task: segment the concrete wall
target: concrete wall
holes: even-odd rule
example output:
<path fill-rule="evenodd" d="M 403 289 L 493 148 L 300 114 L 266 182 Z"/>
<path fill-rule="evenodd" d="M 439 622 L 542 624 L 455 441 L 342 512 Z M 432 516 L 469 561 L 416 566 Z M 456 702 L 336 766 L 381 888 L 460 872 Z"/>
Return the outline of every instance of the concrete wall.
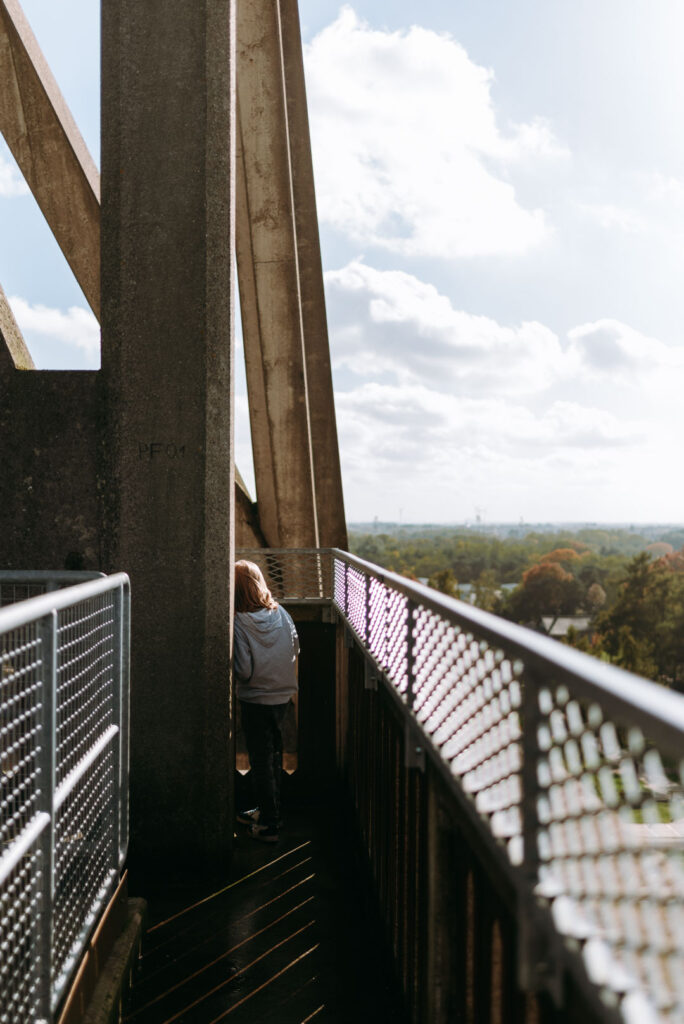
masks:
<path fill-rule="evenodd" d="M 4 568 L 33 569 L 100 568 L 102 564 L 104 532 L 101 498 L 106 487 L 101 470 L 102 406 L 98 376 L 95 372 L 20 371 L 11 367 L 6 359 L 0 361 L 0 456 L 2 496 L 0 503 L 0 565 Z"/>

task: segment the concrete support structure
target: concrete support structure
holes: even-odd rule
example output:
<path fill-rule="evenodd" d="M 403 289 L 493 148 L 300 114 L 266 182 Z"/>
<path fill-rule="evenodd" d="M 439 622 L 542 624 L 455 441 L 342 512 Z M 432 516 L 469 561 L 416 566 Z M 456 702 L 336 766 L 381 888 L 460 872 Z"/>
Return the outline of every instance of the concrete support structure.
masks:
<path fill-rule="evenodd" d="M 297 7 L 272 0 L 240 0 L 238 19 L 238 103 L 239 137 L 237 173 L 237 255 L 259 520 L 263 534 L 270 546 L 346 545 L 346 536 L 317 227 Z"/>
<path fill-rule="evenodd" d="M 7 568 L 128 570 L 132 578 L 134 601 L 132 733 L 132 851 L 142 861 L 174 848 L 178 859 L 222 865 L 232 840 L 232 710 L 230 704 L 230 598 L 233 531 L 248 546 L 346 545 L 346 538 L 296 0 L 241 0 L 237 27 L 234 0 L 102 0 L 103 208 L 99 206 L 99 176 L 19 6 L 19 0 L 0 0 L 0 128 L 95 314 L 99 316 L 102 282 L 102 372 L 37 372 L 4 294 L 0 288 L 0 455 L 4 486 L 0 503 L 0 565 Z M 254 505 L 238 475 L 234 482 L 231 424 L 233 235 L 236 228 L 258 497 Z M 240 75 L 237 225 L 233 212 L 235 70 Z"/>
<path fill-rule="evenodd" d="M 25 18 L 18 0 L 0 0 L 0 129 L 94 313 L 99 319 L 100 307 L 99 240 L 100 231 L 99 174 Z"/>
<path fill-rule="evenodd" d="M 299 15 L 298 0 L 279 0 L 284 76 L 287 104 L 287 121 L 296 235 L 302 324 L 306 364 L 319 539 L 321 547 L 348 547 L 333 388 L 310 136 Z"/>
<path fill-rule="evenodd" d="M 234 101 L 233 0 L 103 0 L 102 150 L 103 202 L 102 214 L 103 364 L 109 403 L 109 440 L 112 457 L 108 568 L 125 567 L 131 577 L 135 606 L 132 643 L 131 845 L 137 858 L 158 863 L 172 851 L 177 864 L 225 866 L 232 838 L 231 624 L 230 620 L 233 517 L 233 459 L 231 430 L 233 218 L 232 189 Z"/>
<path fill-rule="evenodd" d="M 0 286 L 0 371 L 8 375 L 12 369 L 27 370 L 34 370 L 34 363 L 15 319 L 4 292 Z"/>

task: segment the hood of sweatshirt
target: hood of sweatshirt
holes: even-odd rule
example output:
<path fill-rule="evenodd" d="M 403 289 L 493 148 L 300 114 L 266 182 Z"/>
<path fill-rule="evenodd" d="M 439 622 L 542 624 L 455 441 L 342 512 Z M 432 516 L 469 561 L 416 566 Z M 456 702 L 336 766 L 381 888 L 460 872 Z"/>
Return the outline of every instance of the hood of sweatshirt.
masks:
<path fill-rule="evenodd" d="M 261 609 L 256 612 L 236 612 L 236 623 L 256 641 L 265 647 L 271 647 L 278 639 L 283 625 L 280 607 L 276 609 Z"/>

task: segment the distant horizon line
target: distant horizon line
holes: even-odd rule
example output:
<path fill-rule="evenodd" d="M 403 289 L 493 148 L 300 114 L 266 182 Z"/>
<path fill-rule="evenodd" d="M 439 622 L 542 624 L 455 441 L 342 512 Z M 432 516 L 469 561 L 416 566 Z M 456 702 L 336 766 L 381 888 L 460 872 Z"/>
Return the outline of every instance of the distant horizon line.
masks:
<path fill-rule="evenodd" d="M 479 521 L 470 519 L 444 521 L 440 520 L 414 520 L 368 519 L 364 520 L 347 520 L 347 527 L 371 525 L 384 525 L 405 527 L 410 526 L 491 526 L 539 526 L 582 527 L 593 526 L 602 527 L 609 526 L 630 529 L 638 527 L 665 527 L 684 528 L 684 521 L 668 520 L 626 520 L 622 521 L 612 520 L 496 520 Z"/>

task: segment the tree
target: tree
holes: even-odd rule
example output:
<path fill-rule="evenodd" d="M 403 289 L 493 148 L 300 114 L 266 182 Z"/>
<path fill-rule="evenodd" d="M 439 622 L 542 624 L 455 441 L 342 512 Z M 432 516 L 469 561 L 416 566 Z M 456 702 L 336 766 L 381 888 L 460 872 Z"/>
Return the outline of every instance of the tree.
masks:
<path fill-rule="evenodd" d="M 613 607 L 600 613 L 596 621 L 596 626 L 602 637 L 603 646 L 614 663 L 631 671 L 654 678 L 664 675 L 667 659 L 663 639 L 664 623 L 668 620 L 672 574 L 659 562 L 651 563 L 649 553 L 643 552 L 633 558 L 629 564 L 616 601 Z"/>
<path fill-rule="evenodd" d="M 606 604 L 606 592 L 598 582 L 593 582 L 587 590 L 584 603 L 589 614 L 593 616 Z"/>
<path fill-rule="evenodd" d="M 481 609 L 495 613 L 499 612 L 501 605 L 501 598 L 497 586 L 497 582 L 496 573 L 491 569 L 483 570 L 474 582 L 474 604 Z"/>
<path fill-rule="evenodd" d="M 451 597 L 459 598 L 458 583 L 454 573 L 452 569 L 447 569 L 436 572 L 428 578 L 428 586 L 445 594 Z"/>
<path fill-rule="evenodd" d="M 562 614 L 571 614 L 575 612 L 582 595 L 582 589 L 578 581 L 557 562 L 542 561 L 528 569 L 523 575 L 522 584 L 512 594 L 507 606 L 507 611 L 516 621 L 541 623 L 542 617 L 548 615 L 555 618 Z"/>

